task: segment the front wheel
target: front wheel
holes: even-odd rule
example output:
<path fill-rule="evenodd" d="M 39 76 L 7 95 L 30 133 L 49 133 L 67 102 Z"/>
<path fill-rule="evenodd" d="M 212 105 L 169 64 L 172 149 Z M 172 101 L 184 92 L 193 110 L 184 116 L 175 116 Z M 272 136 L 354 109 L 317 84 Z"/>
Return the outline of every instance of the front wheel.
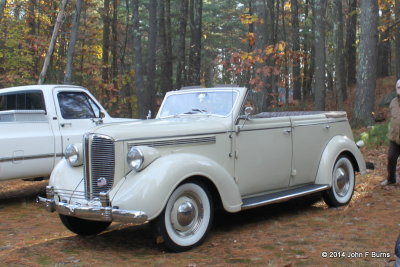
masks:
<path fill-rule="evenodd" d="M 355 181 L 355 175 L 353 166 L 351 160 L 346 156 L 342 156 L 337 159 L 332 172 L 332 187 L 327 191 L 323 192 L 323 198 L 327 205 L 332 207 L 336 207 L 345 205 L 349 203 L 352 197 L 354 191 Z"/>
<path fill-rule="evenodd" d="M 170 197 L 163 212 L 155 219 L 154 224 L 156 233 L 163 238 L 165 247 L 172 251 L 179 252 L 186 251 L 199 244 L 204 240 L 211 226 L 213 217 L 213 205 L 211 196 L 207 188 L 202 183 L 194 182 L 189 182 L 181 185 L 177 187 Z"/>
<path fill-rule="evenodd" d="M 83 236 L 91 235 L 95 235 L 107 229 L 111 222 L 106 222 L 87 220 L 71 216 L 70 216 L 59 214 L 59 216 L 64 226 L 72 232 Z"/>

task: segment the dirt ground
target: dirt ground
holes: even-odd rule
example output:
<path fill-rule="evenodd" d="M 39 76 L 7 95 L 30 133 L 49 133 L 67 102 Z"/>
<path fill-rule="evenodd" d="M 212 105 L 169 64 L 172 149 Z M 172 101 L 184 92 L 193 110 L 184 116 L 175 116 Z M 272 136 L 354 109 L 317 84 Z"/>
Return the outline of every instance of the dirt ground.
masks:
<path fill-rule="evenodd" d="M 374 163 L 376 169 L 363 176 L 357 176 L 356 190 L 349 206 L 338 208 L 329 208 L 321 201 L 310 203 L 315 199 L 307 198 L 255 209 L 235 214 L 220 212 L 216 214 L 214 225 L 208 237 L 202 245 L 188 252 L 176 254 L 166 252 L 156 245 L 150 226 L 146 225 L 138 227 L 113 223 L 107 231 L 97 236 L 83 238 L 73 234 L 63 227 L 56 213 L 49 213 L 39 208 L 35 203 L 35 195 L 42 192 L 47 181 L 37 182 L 9 181 L 0 183 L 0 264 L 4 266 L 176 266 L 194 267 L 199 266 L 393 266 L 395 240 L 400 232 L 399 193 L 400 185 L 381 187 L 378 182 L 385 177 L 386 149 L 382 147 L 374 150 L 364 151 L 366 160 Z"/>

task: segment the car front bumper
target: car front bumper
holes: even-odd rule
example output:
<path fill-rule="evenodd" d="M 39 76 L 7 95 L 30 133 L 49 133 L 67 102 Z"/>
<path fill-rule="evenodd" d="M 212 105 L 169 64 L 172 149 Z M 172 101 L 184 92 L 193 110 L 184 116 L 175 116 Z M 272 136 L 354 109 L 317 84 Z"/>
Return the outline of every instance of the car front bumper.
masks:
<path fill-rule="evenodd" d="M 47 186 L 46 189 L 47 197 L 45 198 L 38 196 L 37 199 L 37 203 L 43 208 L 50 212 L 56 211 L 60 214 L 65 215 L 72 216 L 84 219 L 98 221 L 111 222 L 113 221 L 118 222 L 131 223 L 136 225 L 145 224 L 148 220 L 148 216 L 142 211 L 124 210 L 116 208 L 110 206 L 109 198 L 107 194 L 101 194 L 100 201 L 101 205 L 90 205 L 70 204 L 62 202 L 57 203 L 54 199 L 54 195 L 55 195 L 53 186 Z"/>

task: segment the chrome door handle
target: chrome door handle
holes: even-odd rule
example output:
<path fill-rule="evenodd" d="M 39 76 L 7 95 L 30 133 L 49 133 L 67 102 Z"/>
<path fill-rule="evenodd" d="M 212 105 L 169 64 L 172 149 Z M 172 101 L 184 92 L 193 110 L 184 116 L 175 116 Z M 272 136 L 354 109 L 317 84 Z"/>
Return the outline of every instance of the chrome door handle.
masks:
<path fill-rule="evenodd" d="M 332 127 L 330 125 L 326 125 L 325 127 L 326 129 L 330 129 Z"/>
<path fill-rule="evenodd" d="M 293 131 L 291 129 L 287 129 L 283 131 L 285 132 L 283 133 L 289 134 Z"/>

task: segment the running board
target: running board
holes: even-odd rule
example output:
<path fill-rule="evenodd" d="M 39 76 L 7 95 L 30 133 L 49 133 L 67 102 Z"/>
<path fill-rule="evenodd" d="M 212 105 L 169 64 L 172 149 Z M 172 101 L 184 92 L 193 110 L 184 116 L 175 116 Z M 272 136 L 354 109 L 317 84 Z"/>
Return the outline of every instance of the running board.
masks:
<path fill-rule="evenodd" d="M 283 202 L 295 198 L 322 191 L 329 189 L 331 187 L 328 185 L 320 185 L 314 184 L 297 188 L 279 192 L 253 197 L 243 199 L 242 210 L 244 210 L 274 203 Z"/>

